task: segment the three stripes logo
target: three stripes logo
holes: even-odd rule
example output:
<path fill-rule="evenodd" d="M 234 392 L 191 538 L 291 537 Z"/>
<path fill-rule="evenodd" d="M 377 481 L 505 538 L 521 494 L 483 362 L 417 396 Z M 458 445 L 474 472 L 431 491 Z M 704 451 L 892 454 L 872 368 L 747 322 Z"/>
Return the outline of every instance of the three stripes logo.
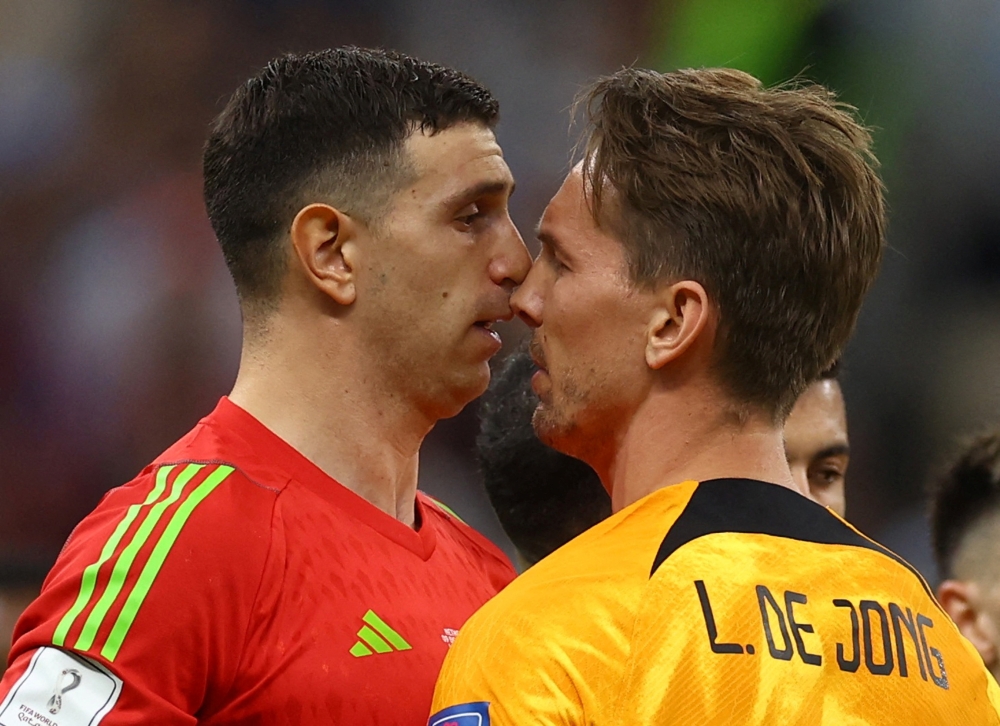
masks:
<path fill-rule="evenodd" d="M 142 503 L 131 505 L 105 544 L 97 560 L 84 569 L 77 599 L 57 625 L 52 639 L 53 645 L 87 651 L 103 638 L 99 653 L 109 661 L 114 661 L 166 559 L 182 529 L 196 507 L 235 470 L 231 466 L 190 463 L 186 465 L 170 465 L 159 467 L 153 488 Z M 163 520 L 166 526 L 157 527 Z"/>
<path fill-rule="evenodd" d="M 353 657 L 363 657 L 378 653 L 384 653 L 409 650 L 413 647 L 398 633 L 394 630 L 372 610 L 368 610 L 362 619 L 366 623 L 357 633 L 359 639 L 349 651 Z"/>

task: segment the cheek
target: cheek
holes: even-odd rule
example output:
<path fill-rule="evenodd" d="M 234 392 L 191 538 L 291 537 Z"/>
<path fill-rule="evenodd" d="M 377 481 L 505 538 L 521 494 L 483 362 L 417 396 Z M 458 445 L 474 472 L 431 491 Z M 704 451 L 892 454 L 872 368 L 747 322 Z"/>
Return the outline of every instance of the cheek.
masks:
<path fill-rule="evenodd" d="M 554 382 L 557 388 L 572 387 L 579 393 L 586 389 L 588 399 L 605 398 L 609 396 L 632 399 L 631 389 L 636 385 L 646 369 L 644 354 L 644 327 L 618 305 L 604 304 L 590 304 L 578 299 L 571 307 L 552 316 L 552 326 L 547 316 L 543 328 L 545 337 L 549 338 L 549 366 L 563 372 Z"/>

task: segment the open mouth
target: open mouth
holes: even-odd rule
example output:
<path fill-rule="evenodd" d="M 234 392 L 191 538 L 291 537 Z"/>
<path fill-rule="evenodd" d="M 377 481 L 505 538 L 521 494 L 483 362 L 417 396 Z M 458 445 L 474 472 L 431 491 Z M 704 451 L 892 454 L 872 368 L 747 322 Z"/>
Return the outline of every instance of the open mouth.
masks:
<path fill-rule="evenodd" d="M 495 339 L 498 343 L 502 343 L 500 336 L 493 328 L 493 327 L 497 321 L 495 318 L 490 320 L 475 321 L 474 326 L 481 329 Z"/>
<path fill-rule="evenodd" d="M 542 351 L 541 346 L 534 337 L 529 344 L 529 353 L 535 365 L 542 371 L 547 371 L 545 360 Z"/>

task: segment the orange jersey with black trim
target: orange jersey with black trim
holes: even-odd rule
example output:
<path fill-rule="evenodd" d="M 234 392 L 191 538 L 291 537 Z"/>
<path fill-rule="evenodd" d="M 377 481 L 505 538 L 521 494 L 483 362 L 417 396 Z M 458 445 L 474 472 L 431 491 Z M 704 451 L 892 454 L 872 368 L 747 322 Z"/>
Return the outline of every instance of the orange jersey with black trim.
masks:
<path fill-rule="evenodd" d="M 999 725 L 1000 690 L 973 649 L 938 605 L 924 580 L 900 557 L 862 535 L 830 511 L 789 489 L 752 480 L 722 479 L 700 483 L 691 481 L 658 490 L 596 526 L 527 571 L 469 620 L 446 659 L 435 693 L 431 726 L 582 725 L 710 724 L 842 726 Z"/>

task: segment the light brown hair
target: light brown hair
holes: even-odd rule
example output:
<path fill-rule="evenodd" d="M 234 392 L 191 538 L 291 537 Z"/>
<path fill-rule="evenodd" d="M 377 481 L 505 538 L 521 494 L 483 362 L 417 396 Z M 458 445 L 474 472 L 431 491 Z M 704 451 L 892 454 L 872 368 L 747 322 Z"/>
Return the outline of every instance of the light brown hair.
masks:
<path fill-rule="evenodd" d="M 716 341 L 715 372 L 743 417 L 752 406 L 782 421 L 801 392 L 839 357 L 857 321 L 862 300 L 877 274 L 885 242 L 885 208 L 869 131 L 855 120 L 853 108 L 837 101 L 829 90 L 809 83 L 765 89 L 755 77 L 733 69 L 683 70 L 664 74 L 640 69 L 624 69 L 591 85 L 578 97 L 588 120 L 583 171 L 594 216 L 622 240 L 633 283 L 643 286 L 686 279 L 700 281 L 719 310 L 721 323 Z"/>

